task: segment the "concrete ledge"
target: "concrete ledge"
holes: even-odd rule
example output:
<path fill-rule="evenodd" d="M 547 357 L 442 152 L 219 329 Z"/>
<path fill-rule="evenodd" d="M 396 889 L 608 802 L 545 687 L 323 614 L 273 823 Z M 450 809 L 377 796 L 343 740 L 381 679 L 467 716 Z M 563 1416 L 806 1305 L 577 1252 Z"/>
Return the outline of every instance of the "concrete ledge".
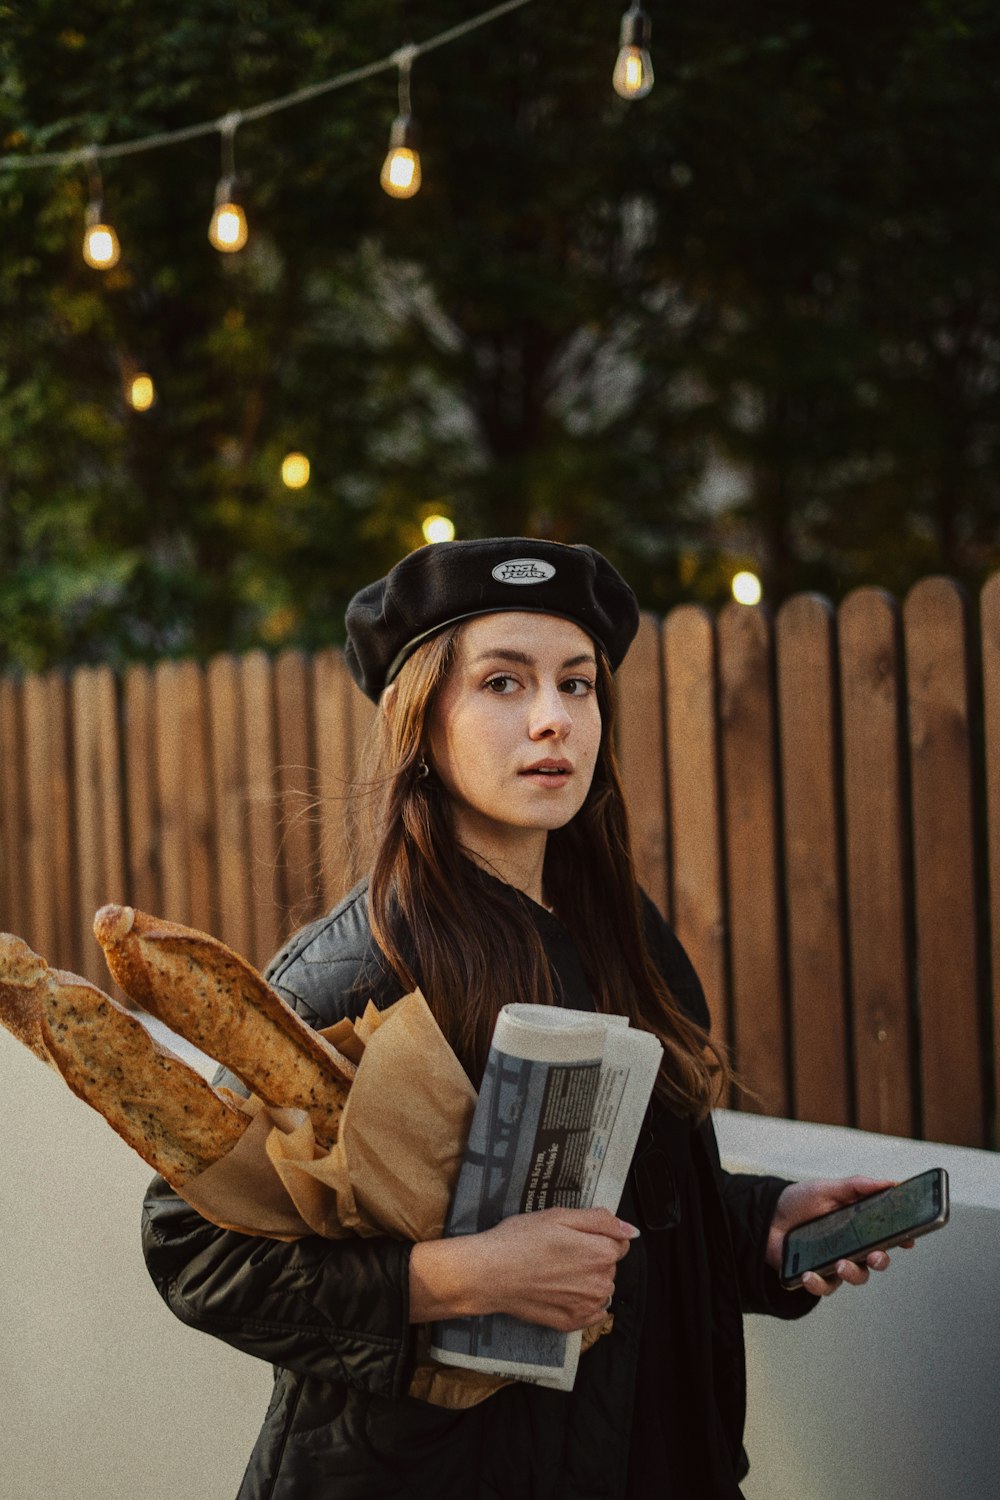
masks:
<path fill-rule="evenodd" d="M 908 1177 L 938 1164 L 948 1170 L 951 1201 L 1000 1209 L 1000 1155 L 994 1152 L 941 1145 L 833 1126 L 807 1123 L 721 1110 L 714 1115 L 723 1161 L 733 1170 L 768 1171 L 794 1179 L 862 1174 L 877 1177 Z"/>

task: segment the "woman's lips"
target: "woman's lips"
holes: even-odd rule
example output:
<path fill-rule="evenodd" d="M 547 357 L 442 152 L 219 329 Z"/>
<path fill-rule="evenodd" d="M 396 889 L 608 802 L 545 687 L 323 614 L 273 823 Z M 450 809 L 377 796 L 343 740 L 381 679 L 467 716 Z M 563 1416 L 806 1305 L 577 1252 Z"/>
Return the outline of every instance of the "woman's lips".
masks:
<path fill-rule="evenodd" d="M 567 761 L 544 760 L 524 769 L 518 773 L 521 778 L 531 779 L 535 784 L 549 786 L 560 786 L 565 784 L 573 772 L 572 764 Z"/>

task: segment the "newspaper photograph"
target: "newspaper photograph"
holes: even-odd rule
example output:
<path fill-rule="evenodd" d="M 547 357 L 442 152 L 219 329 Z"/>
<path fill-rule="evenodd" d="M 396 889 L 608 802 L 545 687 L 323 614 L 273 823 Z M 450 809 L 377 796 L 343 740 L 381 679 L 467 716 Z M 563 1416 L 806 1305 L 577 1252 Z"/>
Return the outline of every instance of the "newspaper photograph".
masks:
<path fill-rule="evenodd" d="M 539 1005 L 511 1004 L 499 1014 L 445 1233 L 449 1236 L 485 1231 L 511 1215 L 553 1207 L 617 1209 L 644 1115 L 661 1060 L 662 1047 L 653 1035 L 630 1027 L 627 1018 Z M 581 1333 L 567 1334 L 501 1314 L 439 1321 L 432 1327 L 431 1354 L 438 1361 L 562 1389 L 572 1389 L 580 1352 Z"/>

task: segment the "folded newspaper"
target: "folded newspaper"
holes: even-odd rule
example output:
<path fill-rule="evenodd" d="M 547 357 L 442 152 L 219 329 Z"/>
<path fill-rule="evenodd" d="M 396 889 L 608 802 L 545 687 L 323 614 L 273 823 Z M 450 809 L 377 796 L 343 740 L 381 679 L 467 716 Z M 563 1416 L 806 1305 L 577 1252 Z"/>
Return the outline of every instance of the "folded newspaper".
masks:
<path fill-rule="evenodd" d="M 617 1209 L 662 1055 L 662 1046 L 652 1034 L 629 1027 L 627 1018 L 532 1004 L 509 1004 L 500 1012 L 446 1226 L 445 1236 L 482 1232 L 514 1214 L 554 1207 Z M 565 1390 L 572 1390 L 580 1353 L 581 1333 L 567 1334 L 500 1314 L 435 1322 L 431 1334 L 431 1356 L 439 1362 Z"/>

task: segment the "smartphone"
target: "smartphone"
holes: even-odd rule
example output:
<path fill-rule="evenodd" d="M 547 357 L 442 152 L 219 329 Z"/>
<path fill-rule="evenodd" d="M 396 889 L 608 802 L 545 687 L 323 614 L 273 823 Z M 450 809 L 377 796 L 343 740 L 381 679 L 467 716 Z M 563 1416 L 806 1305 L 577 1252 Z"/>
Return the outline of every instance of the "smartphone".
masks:
<path fill-rule="evenodd" d="M 852 1204 L 797 1226 L 785 1236 L 780 1281 L 788 1289 L 800 1286 L 804 1273 L 813 1271 L 822 1276 L 832 1274 L 838 1261 L 846 1259 L 861 1262 L 873 1251 L 887 1249 L 941 1227 L 947 1222 L 949 1213 L 947 1172 L 940 1168 L 933 1168 Z"/>

